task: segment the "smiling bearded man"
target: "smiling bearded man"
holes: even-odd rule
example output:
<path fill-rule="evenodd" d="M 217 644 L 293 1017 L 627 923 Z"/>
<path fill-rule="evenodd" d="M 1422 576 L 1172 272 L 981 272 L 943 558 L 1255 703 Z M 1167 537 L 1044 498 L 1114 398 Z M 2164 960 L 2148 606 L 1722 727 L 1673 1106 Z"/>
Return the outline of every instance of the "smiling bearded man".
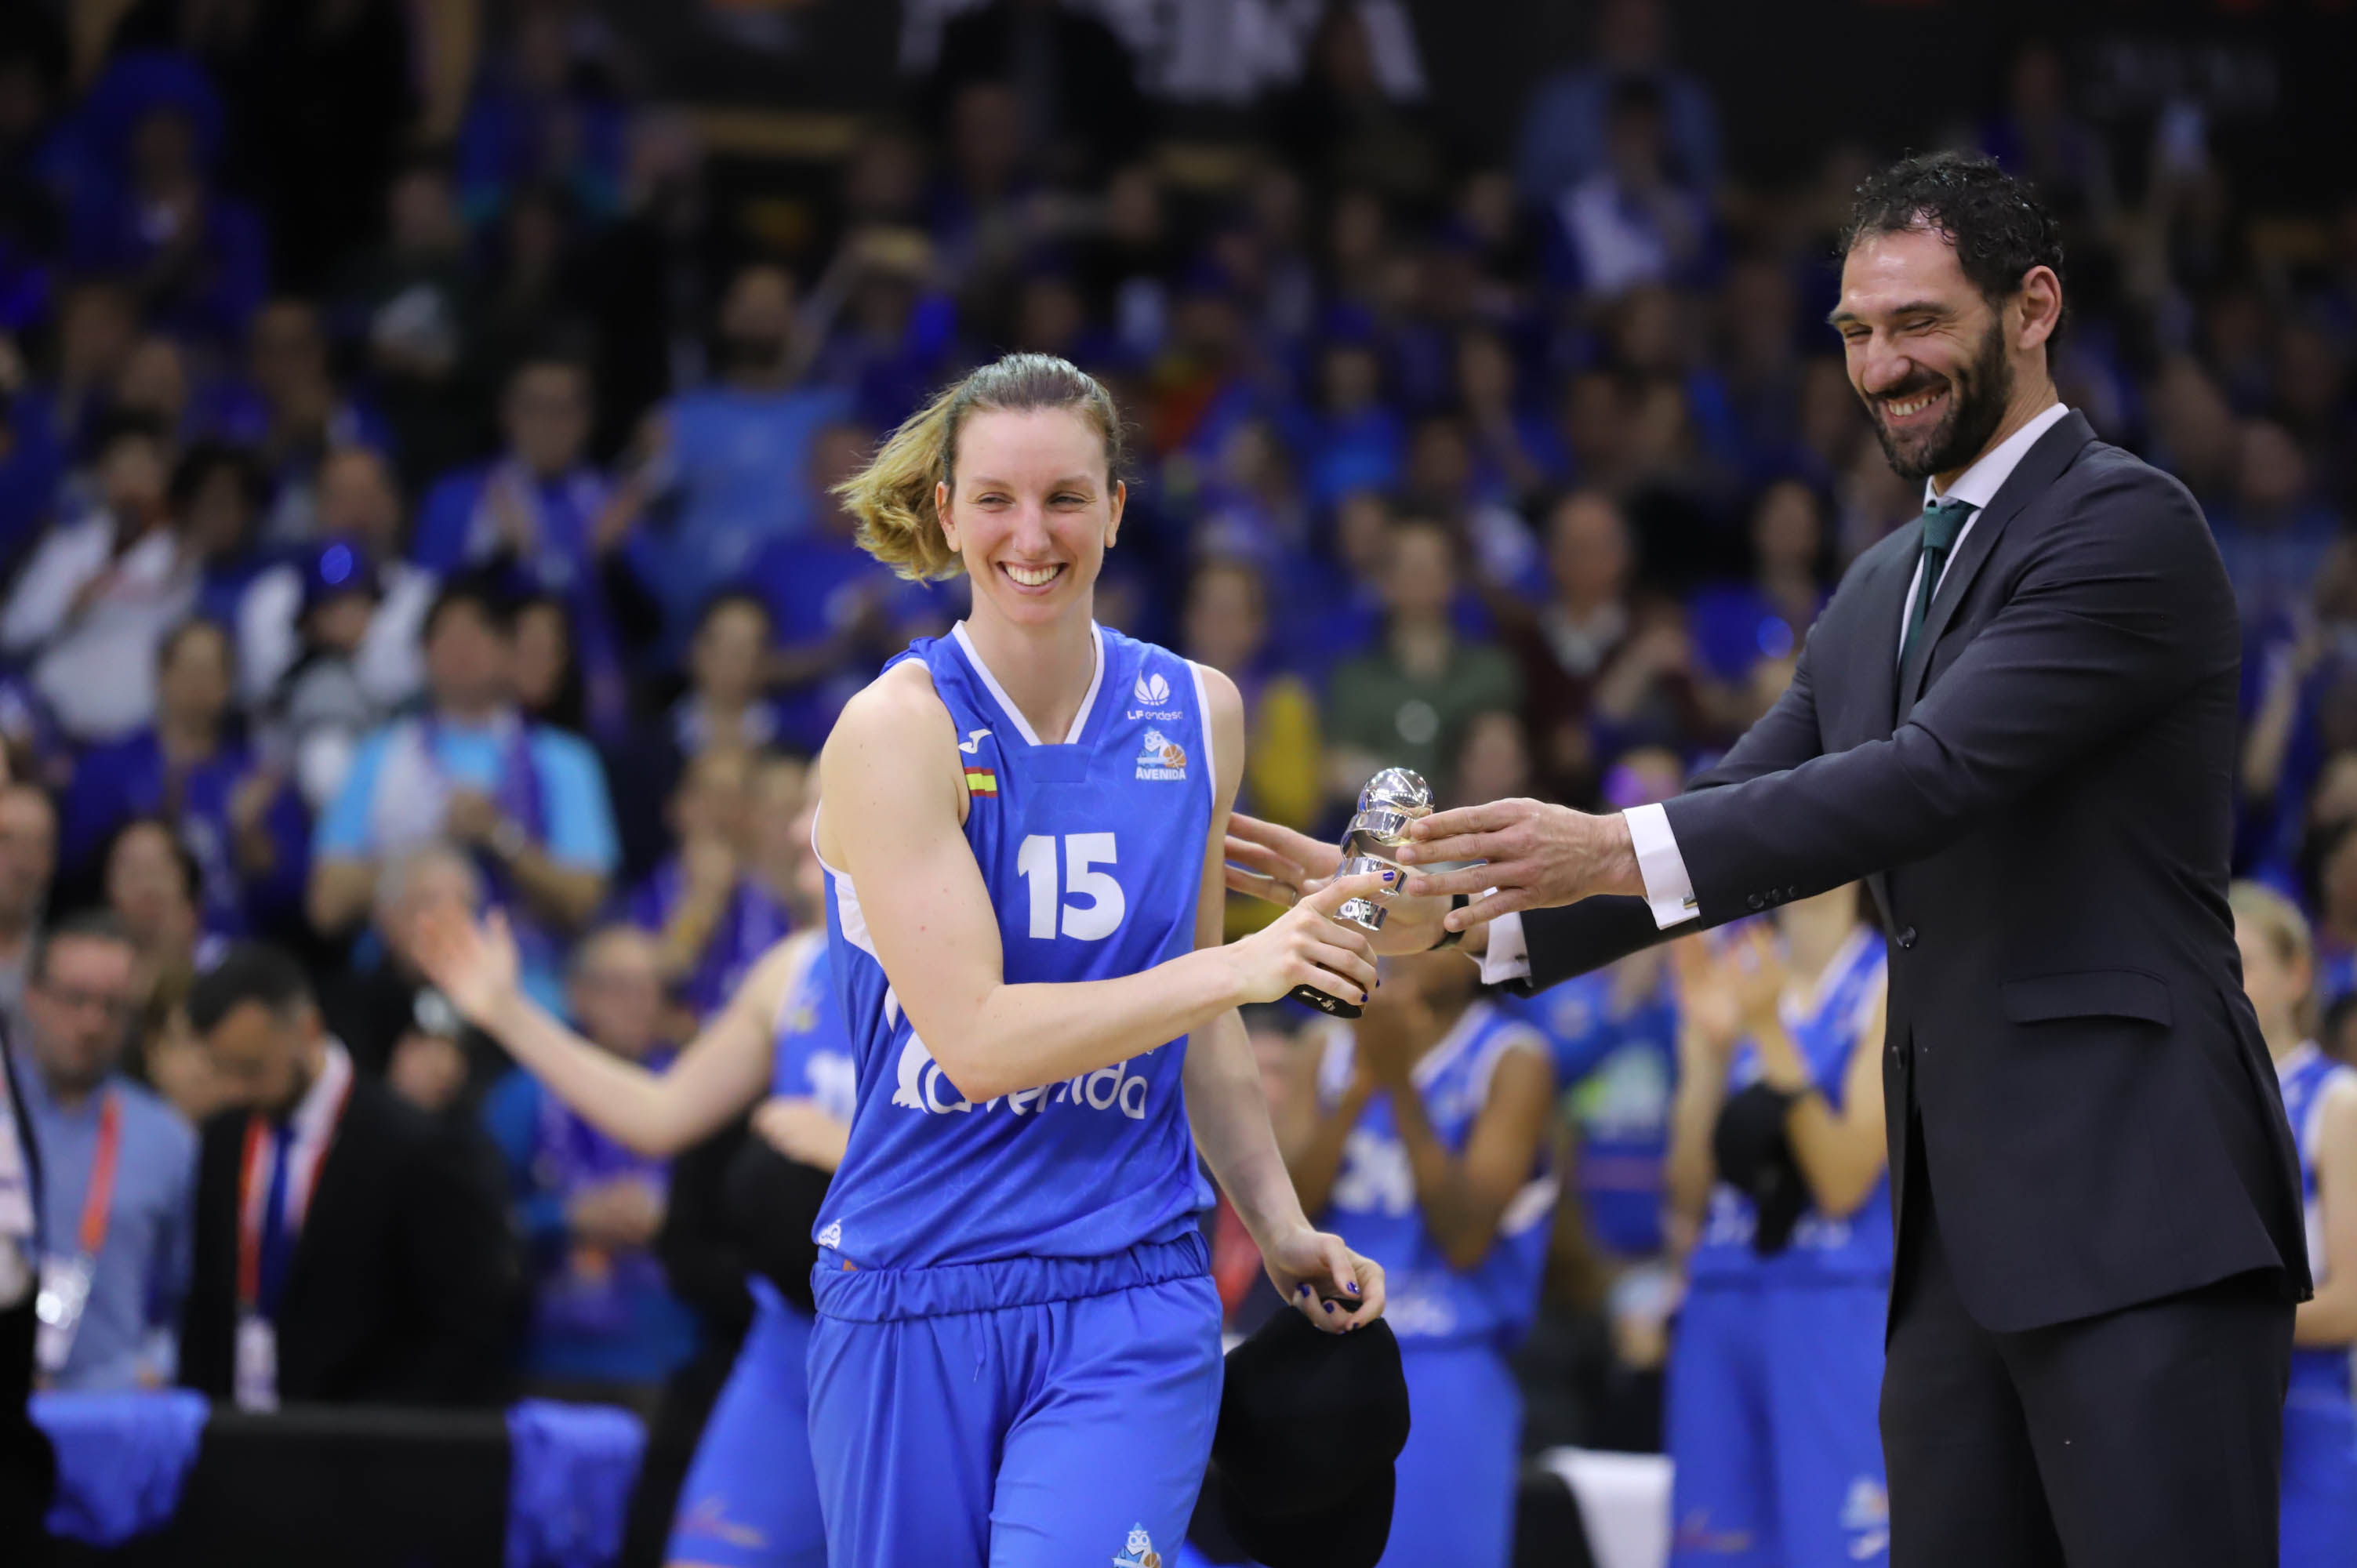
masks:
<path fill-rule="evenodd" d="M 2244 996 L 2228 901 L 2241 640 L 2232 588 L 2201 510 L 2182 484 L 2111 445 L 2058 400 L 2049 354 L 2064 315 L 2061 233 L 2028 188 L 1986 160 L 1941 155 L 1903 161 L 1865 181 L 1843 241 L 1838 331 L 1851 380 L 1898 471 L 1926 480 L 1924 517 L 1865 552 L 1813 627 L 1787 693 L 1681 797 L 1605 817 L 1517 800 L 1424 817 L 1397 858 L 1416 868 L 1377 949 L 1438 939 L 1437 895 L 1471 900 L 1444 918 L 1494 979 L 1546 986 L 1649 944 L 1867 880 L 1891 933 L 1883 1090 L 1898 1232 L 1881 1412 L 1895 1568 L 2274 1568 L 2284 1402 L 2296 1303 L 2309 1293 L 2297 1160 L 2266 1044 Z M 1333 850 L 1247 819 L 1232 823 L 1232 883 L 1257 890 L 1330 874 Z"/>

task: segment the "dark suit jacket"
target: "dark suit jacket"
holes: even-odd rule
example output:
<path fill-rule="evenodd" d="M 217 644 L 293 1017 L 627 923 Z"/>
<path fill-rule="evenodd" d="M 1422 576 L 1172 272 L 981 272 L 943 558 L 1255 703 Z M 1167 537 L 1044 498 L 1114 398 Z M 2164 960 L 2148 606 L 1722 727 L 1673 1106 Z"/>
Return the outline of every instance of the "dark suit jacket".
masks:
<path fill-rule="evenodd" d="M 1905 528 L 1859 558 L 1811 632 L 1791 689 L 1714 769 L 1665 808 L 1706 927 L 1867 877 L 1892 932 L 1886 1088 L 1893 1181 L 1904 1183 L 1910 1101 L 1958 1289 L 1977 1321 L 2001 1332 L 2053 1324 L 2172 1294 L 2247 1271 L 2274 1270 L 2295 1299 L 2309 1292 L 2296 1158 L 2269 1058 L 2244 996 L 2226 896 L 2232 822 L 2240 631 L 2231 589 L 2201 512 L 2178 481 L 2104 442 L 2073 413 L 2040 438 L 1973 525 L 1944 575 L 1906 669 L 1897 668 L 1900 612 L 1920 547 L 1920 525 Z M 1663 938 L 1641 900 L 1598 899 L 1524 917 L 1534 984 L 1545 985 Z"/>
<path fill-rule="evenodd" d="M 48 1438 L 29 1418 L 27 1404 L 34 1379 L 36 1325 L 34 1299 L 29 1293 L 25 1300 L 0 1312 L 0 1541 L 15 1542 L 22 1556 L 9 1559 L 31 1564 L 49 1562 L 49 1543 L 43 1523 L 51 1500 L 56 1464 Z M 6 1031 L 0 1027 L 0 1073 L 8 1075 L 8 1093 L 37 1215 L 41 1186 L 38 1148 L 10 1061 Z"/>
<path fill-rule="evenodd" d="M 278 1390 L 281 1402 L 416 1405 L 495 1404 L 504 1400 L 519 1269 L 500 1198 L 450 1133 L 365 1077 L 356 1077 L 344 1117 L 324 1160 L 296 1248 L 277 1323 Z M 183 1384 L 219 1399 L 232 1393 L 237 1294 L 239 1168 L 246 1130 L 246 1113 L 230 1111 L 205 1123 L 200 1148 L 191 1287 L 183 1322 L 179 1370 Z"/>

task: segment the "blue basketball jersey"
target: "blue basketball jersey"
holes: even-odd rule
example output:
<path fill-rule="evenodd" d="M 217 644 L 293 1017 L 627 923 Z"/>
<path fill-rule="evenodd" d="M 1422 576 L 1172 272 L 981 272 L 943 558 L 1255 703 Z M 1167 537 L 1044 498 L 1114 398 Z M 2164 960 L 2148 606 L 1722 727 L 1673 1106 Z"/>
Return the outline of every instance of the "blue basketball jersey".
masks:
<path fill-rule="evenodd" d="M 2357 1071 L 2330 1058 L 2313 1040 L 2303 1044 L 2276 1064 L 2286 1113 L 2295 1137 L 2299 1161 L 2310 1267 L 2319 1283 L 2332 1268 L 2357 1267 L 2357 1260 L 2330 1259 L 2325 1250 L 2317 1170 L 2323 1100 L 2330 1087 Z M 2352 1350 L 2350 1347 L 2294 1347 L 2287 1400 L 2292 1404 L 2327 1403 L 2346 1409 L 2352 1399 Z"/>
<path fill-rule="evenodd" d="M 1717 1183 L 1688 1271 L 1695 1279 L 1738 1274 L 1791 1283 L 1889 1274 L 1893 1265 L 1894 1230 L 1887 1170 L 1864 1205 L 1846 1218 L 1832 1219 L 1810 1208 L 1798 1221 L 1788 1247 L 1773 1258 L 1761 1258 L 1751 1249 L 1757 1217 L 1749 1198 L 1727 1183 Z M 1836 1110 L 1842 1109 L 1848 1065 L 1860 1036 L 1870 1025 L 1886 986 L 1887 948 L 1881 934 L 1861 924 L 1836 953 L 1808 996 L 1783 1002 L 1783 1023 L 1808 1065 L 1816 1088 Z M 1760 1079 L 1762 1069 L 1756 1047 L 1748 1040 L 1738 1046 L 1730 1063 L 1730 1091 L 1742 1089 Z"/>
<path fill-rule="evenodd" d="M 835 988 L 856 1059 L 857 1099 L 846 1155 L 816 1223 L 822 1287 L 834 1273 L 926 1270 L 1012 1259 L 1102 1259 L 1140 1245 L 1192 1237 L 1212 1195 L 1200 1174 L 1181 1090 L 1185 1036 L 1090 1074 L 971 1103 L 943 1074 L 903 1013 L 869 937 L 859 888 L 838 868 L 827 867 L 828 925 Z M 919 639 L 901 658 L 922 660 L 960 739 L 970 801 L 964 832 L 998 916 L 1007 983 L 1067 983 L 1131 976 L 1191 950 L 1216 779 L 1200 674 L 1187 660 L 1099 627 L 1097 675 L 1067 737 L 1043 744 L 979 659 L 962 624 L 946 639 Z"/>
<path fill-rule="evenodd" d="M 856 1070 L 853 1048 L 833 981 L 833 967 L 826 933 L 811 929 L 786 939 L 786 948 L 794 954 L 793 967 L 780 1002 L 776 1023 L 771 1094 L 810 1098 L 839 1122 L 852 1122 L 856 1100 Z"/>
<path fill-rule="evenodd" d="M 1615 970 L 1608 969 L 1566 982 L 1527 997 L 1501 992 L 1494 1000 L 1501 1009 L 1538 1028 L 1551 1046 L 1557 1081 L 1580 1135 L 1576 1168 L 1570 1175 L 1598 1243 L 1621 1259 L 1651 1257 L 1663 1250 L 1662 1218 L 1670 1118 L 1675 1086 L 1677 1014 L 1666 970 L 1650 993 L 1632 998 L 1617 995 Z"/>
<path fill-rule="evenodd" d="M 1386 1270 L 1386 1318 L 1401 1341 L 1519 1340 L 1535 1316 L 1558 1187 L 1543 1145 L 1527 1183 L 1509 1205 L 1490 1253 L 1470 1271 L 1453 1268 L 1426 1227 L 1416 1200 L 1413 1171 L 1387 1095 L 1372 1098 L 1351 1133 L 1320 1224 Z M 1521 1048 L 1549 1055 L 1542 1035 L 1486 1002 L 1475 1002 L 1411 1073 L 1436 1135 L 1452 1151 L 1460 1153 L 1488 1098 L 1494 1069 L 1504 1054 Z M 1333 1026 L 1319 1072 L 1320 1094 L 1329 1105 L 1339 1100 L 1353 1071 L 1353 1040 L 1346 1025 Z"/>

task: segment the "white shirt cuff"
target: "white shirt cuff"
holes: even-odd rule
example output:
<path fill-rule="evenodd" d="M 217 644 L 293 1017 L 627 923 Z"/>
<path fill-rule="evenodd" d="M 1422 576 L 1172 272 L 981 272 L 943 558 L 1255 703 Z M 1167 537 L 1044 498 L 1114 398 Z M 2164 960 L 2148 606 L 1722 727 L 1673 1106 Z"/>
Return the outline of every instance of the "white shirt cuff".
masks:
<path fill-rule="evenodd" d="M 1659 929 L 1665 929 L 1695 918 L 1699 909 L 1691 881 L 1661 803 L 1631 807 L 1623 812 L 1645 888 L 1645 897 Z"/>
<path fill-rule="evenodd" d="M 1483 983 L 1493 985 L 1530 978 L 1526 940 L 1520 912 L 1512 912 L 1498 917 L 1489 923 L 1486 947 L 1480 957 L 1480 977 Z"/>

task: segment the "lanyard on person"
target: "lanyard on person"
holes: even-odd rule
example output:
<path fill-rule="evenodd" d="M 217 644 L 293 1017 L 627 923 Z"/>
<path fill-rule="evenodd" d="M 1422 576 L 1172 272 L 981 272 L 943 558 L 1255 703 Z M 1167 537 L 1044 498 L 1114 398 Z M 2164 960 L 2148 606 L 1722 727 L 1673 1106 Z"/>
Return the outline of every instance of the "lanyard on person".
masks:
<path fill-rule="evenodd" d="M 273 1215 L 265 1212 L 275 1199 L 284 1246 L 291 1249 L 350 1098 L 352 1079 L 347 1067 L 331 1107 L 310 1128 L 274 1131 L 261 1115 L 249 1116 L 241 1159 L 239 1187 L 238 1310 L 234 1330 L 232 1397 L 241 1410 L 267 1411 L 277 1409 L 276 1294 L 285 1288 L 285 1273 L 273 1281 L 274 1299 L 264 1302 L 264 1243 Z M 285 1152 L 287 1181 L 282 1192 L 272 1178 L 281 1152 L 280 1141 L 294 1140 Z"/>
<path fill-rule="evenodd" d="M 41 1259 L 36 1309 L 36 1361 L 44 1377 L 52 1380 L 63 1373 L 90 1300 L 96 1263 L 110 1229 L 113 1197 L 120 1157 L 122 1116 L 119 1094 L 110 1088 L 102 1094 L 95 1149 L 73 1254 L 49 1253 Z"/>
<path fill-rule="evenodd" d="M 262 1288 L 263 1242 L 271 1217 L 265 1212 L 271 1196 L 272 1174 L 279 1137 L 293 1137 L 287 1185 L 279 1217 L 290 1237 L 299 1232 L 324 1160 L 337 1133 L 351 1090 L 348 1078 L 327 1115 L 316 1125 L 315 1135 L 299 1133 L 290 1127 L 285 1133 L 276 1133 L 260 1114 L 249 1116 L 241 1160 L 238 1198 L 239 1228 L 238 1285 L 240 1311 L 243 1316 L 275 1310 L 276 1302 L 264 1304 Z"/>

